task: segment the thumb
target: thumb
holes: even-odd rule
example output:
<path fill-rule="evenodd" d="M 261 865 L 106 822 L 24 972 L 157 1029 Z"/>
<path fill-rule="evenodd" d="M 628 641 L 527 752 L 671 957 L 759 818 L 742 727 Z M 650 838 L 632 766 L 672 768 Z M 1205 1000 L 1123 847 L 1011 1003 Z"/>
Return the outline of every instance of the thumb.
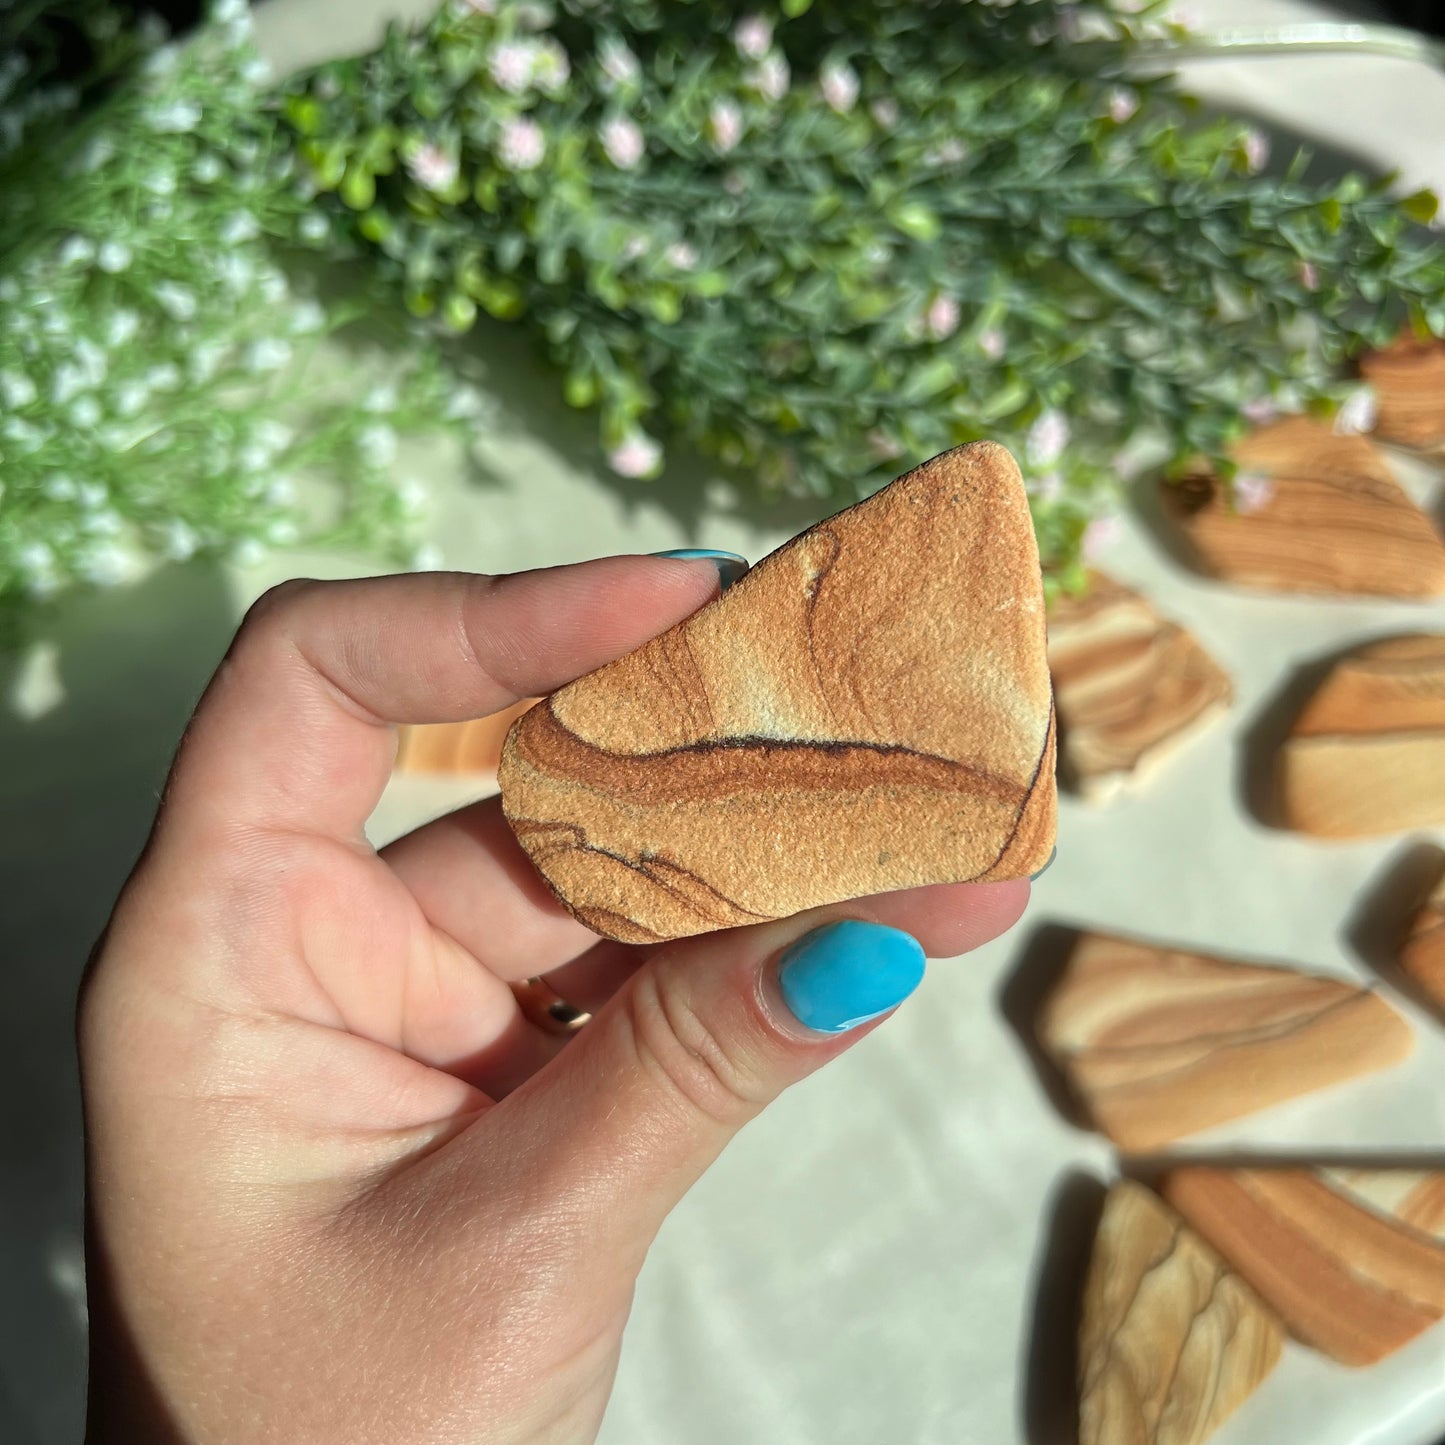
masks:
<path fill-rule="evenodd" d="M 577 1220 L 579 1254 L 631 1279 L 662 1220 L 741 1127 L 788 1087 L 846 1049 L 912 992 L 924 976 L 925 951 L 912 935 L 877 921 L 836 916 L 808 915 L 662 946 L 554 1062 L 496 1107 L 490 1125 L 505 1127 L 508 1112 L 522 1131 L 531 1165 L 542 1172 L 532 1187 L 554 1202 L 553 1219 Z"/>

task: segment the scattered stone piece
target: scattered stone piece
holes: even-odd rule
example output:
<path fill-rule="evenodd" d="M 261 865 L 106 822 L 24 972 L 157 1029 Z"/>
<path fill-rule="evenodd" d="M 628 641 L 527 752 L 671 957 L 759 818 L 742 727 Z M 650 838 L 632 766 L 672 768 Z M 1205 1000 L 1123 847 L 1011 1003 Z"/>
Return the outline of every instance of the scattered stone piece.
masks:
<path fill-rule="evenodd" d="M 1238 444 L 1233 455 L 1253 492 L 1247 508 L 1232 507 L 1228 488 L 1214 475 L 1199 474 L 1162 487 L 1165 511 L 1179 529 L 1196 566 L 1205 573 L 1239 585 L 1273 591 L 1428 598 L 1445 592 L 1445 547 L 1428 518 L 1399 487 L 1379 446 L 1362 435 L 1337 435 L 1327 423 L 1295 415 L 1261 427 Z M 1258 479 L 1269 479 L 1269 488 L 1257 486 Z"/>
<path fill-rule="evenodd" d="M 1400 963 L 1403 971 L 1434 1001 L 1445 1009 L 1445 853 L 1441 853 L 1439 876 L 1411 922 L 1408 934 L 1400 950 Z"/>
<path fill-rule="evenodd" d="M 481 718 L 462 722 L 405 726 L 400 729 L 395 769 L 400 772 L 430 774 L 494 774 L 498 766 L 504 739 L 513 721 L 534 704 L 535 699 L 526 699 L 501 712 Z"/>
<path fill-rule="evenodd" d="M 1389 1170 L 1231 1169 L 1190 1166 L 1171 1171 L 1161 1184 L 1165 1197 L 1259 1294 L 1294 1337 L 1347 1365 L 1371 1365 L 1404 1345 L 1445 1316 L 1445 1174 Z"/>
<path fill-rule="evenodd" d="M 709 605 L 637 651 L 564 688 L 521 718 L 508 736 L 499 770 L 504 810 L 523 846 L 565 906 L 596 932 L 633 943 L 672 938 L 767 919 L 858 896 L 931 883 L 1025 877 L 1045 865 L 1055 839 L 1054 724 L 1046 657 L 1042 585 L 1028 502 L 1017 466 L 1002 446 L 980 442 L 945 453 L 781 547 Z"/>
<path fill-rule="evenodd" d="M 1128 784 L 1142 781 L 1173 753 L 1226 714 L 1233 694 L 1228 676 L 1187 630 L 1162 618 L 1145 598 L 1100 572 L 1092 572 L 1086 595 L 1060 598 L 1050 606 L 1048 656 L 1058 710 L 1060 775 L 1091 801 L 1104 802 Z"/>
<path fill-rule="evenodd" d="M 1276 760 L 1280 818 L 1288 828 L 1323 837 L 1359 837 L 1445 823 L 1445 635 L 1424 634 L 1388 639 L 1366 645 L 1338 661 L 1302 709 Z"/>
<path fill-rule="evenodd" d="M 1081 933 L 1059 981 L 1045 1003 L 1037 1030 L 1042 1047 L 1060 1068 L 1094 1125 L 1127 1152 L 1151 1151 L 1189 1134 L 1352 1077 L 1390 1067 L 1407 1057 L 1414 1044 L 1408 1024 L 1375 994 L 1337 979 L 1205 955 L 1098 933 Z"/>
<path fill-rule="evenodd" d="M 1123 1179 L 1109 1193 L 1096 1239 L 1086 1285 L 1079 1339 L 1080 1445 L 1199 1445 L 1258 1388 L 1279 1361 L 1283 1334 L 1281 1326 L 1251 1290 L 1192 1230 L 1143 1185 Z"/>
<path fill-rule="evenodd" d="M 1373 386 L 1378 404 L 1378 418 L 1375 434 L 1384 440 L 1429 453 L 1445 452 L 1445 342 L 1436 339 L 1420 340 L 1406 334 L 1390 346 L 1366 355 L 1360 363 L 1361 376 Z"/>

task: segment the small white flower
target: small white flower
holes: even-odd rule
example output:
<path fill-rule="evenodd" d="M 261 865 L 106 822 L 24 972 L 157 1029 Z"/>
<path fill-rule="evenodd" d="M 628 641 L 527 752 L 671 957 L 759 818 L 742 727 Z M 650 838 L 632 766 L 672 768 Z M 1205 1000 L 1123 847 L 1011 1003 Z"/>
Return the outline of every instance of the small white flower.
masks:
<path fill-rule="evenodd" d="M 101 587 L 118 586 L 135 579 L 142 569 L 142 562 L 132 549 L 114 541 L 108 541 L 90 550 L 82 562 L 82 573 L 88 580 Z"/>
<path fill-rule="evenodd" d="M 1030 495 L 1046 503 L 1054 503 L 1064 494 L 1064 484 L 1061 475 L 1055 471 L 1051 471 L 1027 483 L 1026 489 Z"/>
<path fill-rule="evenodd" d="M 270 523 L 267 529 L 267 539 L 271 544 L 279 546 L 288 546 L 294 544 L 299 538 L 299 530 L 295 522 L 288 518 L 281 518 Z"/>
<path fill-rule="evenodd" d="M 358 435 L 356 443 L 358 451 L 365 461 L 373 466 L 385 468 L 394 461 L 397 449 L 397 435 L 390 426 L 380 423 L 374 423 L 364 428 Z"/>
<path fill-rule="evenodd" d="M 78 169 L 85 174 L 93 172 L 108 162 L 114 154 L 114 144 L 107 136 L 98 136 L 90 140 L 82 151 L 77 161 Z"/>
<path fill-rule="evenodd" d="M 42 428 L 21 418 L 11 418 L 4 425 L 4 435 L 21 453 L 32 453 L 39 449 L 51 435 L 50 428 Z"/>
<path fill-rule="evenodd" d="M 529 117 L 515 117 L 504 123 L 498 146 L 498 160 L 508 170 L 519 173 L 535 169 L 545 159 L 546 139 L 541 127 Z"/>
<path fill-rule="evenodd" d="M 12 276 L 6 276 L 0 279 L 0 300 L 11 304 L 19 299 L 20 289 L 18 281 Z"/>
<path fill-rule="evenodd" d="M 852 110 L 857 101 L 859 90 L 859 79 L 855 71 L 844 62 L 830 62 L 823 67 L 820 77 L 820 89 L 824 99 L 831 109 L 840 114 L 844 114 Z"/>
<path fill-rule="evenodd" d="M 538 42 L 533 65 L 533 81 L 542 92 L 549 96 L 556 96 L 562 92 L 570 78 L 571 68 L 567 53 L 557 41 L 549 37 Z"/>
<path fill-rule="evenodd" d="M 42 489 L 45 495 L 50 499 L 63 502 L 75 500 L 77 493 L 76 485 L 72 478 L 62 473 L 54 473 L 45 482 Z"/>
<path fill-rule="evenodd" d="M 481 16 L 492 16 L 496 14 L 496 0 L 461 0 L 463 8 Z"/>
<path fill-rule="evenodd" d="M 405 477 L 399 481 L 396 487 L 396 494 L 403 508 L 409 516 L 417 517 L 425 511 L 429 495 L 427 487 L 416 477 Z"/>
<path fill-rule="evenodd" d="M 742 171 L 734 169 L 725 174 L 722 181 L 723 188 L 730 196 L 741 197 L 748 190 L 748 179 Z"/>
<path fill-rule="evenodd" d="M 657 441 L 644 433 L 634 432 L 608 453 L 607 460 L 612 470 L 620 476 L 630 478 L 642 478 L 654 474 L 662 461 L 662 449 Z"/>
<path fill-rule="evenodd" d="M 307 213 L 301 220 L 299 224 L 299 231 L 303 239 L 315 243 L 325 240 L 330 235 L 330 223 L 325 216 L 315 213 Z"/>
<path fill-rule="evenodd" d="M 272 77 L 272 68 L 266 60 L 259 56 L 252 56 L 241 66 L 241 77 L 249 86 L 258 87 L 266 85 Z"/>
<path fill-rule="evenodd" d="M 1240 407 L 1241 415 L 1253 425 L 1263 425 L 1275 419 L 1278 415 L 1278 406 L 1271 396 L 1258 396 L 1245 401 Z"/>
<path fill-rule="evenodd" d="M 1378 400 L 1373 388 L 1368 385 L 1361 385 L 1353 390 L 1342 404 L 1334 419 L 1333 428 L 1336 435 L 1342 436 L 1363 434 L 1374 430 L 1378 420 Z"/>
<path fill-rule="evenodd" d="M 264 418 L 256 423 L 253 435 L 271 454 L 273 458 L 291 445 L 295 438 L 295 434 L 292 428 L 271 418 Z"/>
<path fill-rule="evenodd" d="M 179 369 L 174 363 L 164 362 L 149 368 L 143 379 L 145 387 L 152 391 L 173 391 L 181 385 L 182 378 Z"/>
<path fill-rule="evenodd" d="M 158 170 L 150 173 L 142 179 L 143 186 L 153 194 L 159 196 L 170 196 L 176 191 L 176 177 L 172 172 Z"/>
<path fill-rule="evenodd" d="M 107 320 L 103 334 L 106 345 L 113 349 L 123 347 L 131 341 L 140 329 L 140 318 L 137 312 L 128 308 L 117 308 Z"/>
<path fill-rule="evenodd" d="M 65 405 L 84 390 L 88 383 L 85 369 L 76 362 L 65 362 L 57 366 L 51 380 L 50 401 L 57 407 Z"/>
<path fill-rule="evenodd" d="M 211 185 L 220 179 L 223 173 L 223 166 L 220 158 L 213 153 L 207 152 L 198 158 L 192 168 L 192 179 L 203 185 Z"/>
<path fill-rule="evenodd" d="M 217 341 L 208 341 L 199 344 L 193 348 L 187 359 L 187 371 L 193 381 L 202 384 L 212 379 L 219 369 L 227 354 L 229 348 L 225 343 Z"/>
<path fill-rule="evenodd" d="M 55 641 L 43 641 L 30 645 L 17 667 L 10 691 L 10 702 L 16 714 L 25 721 L 33 722 L 52 711 L 65 700 L 66 693 L 59 666 L 59 650 Z M 52 1248 L 50 1275 L 57 1288 L 71 1300 L 83 1326 L 87 1321 L 83 1250 L 77 1241 L 71 1240 L 67 1249 L 63 1241 Z"/>
<path fill-rule="evenodd" d="M 1257 512 L 1266 506 L 1274 494 L 1275 484 L 1271 478 L 1260 474 L 1241 472 L 1236 475 L 1232 484 L 1232 499 L 1236 513 L 1247 515 Z"/>
<path fill-rule="evenodd" d="M 479 417 L 485 411 L 485 401 L 480 391 L 474 386 L 465 383 L 459 385 L 451 392 L 443 408 L 444 417 L 449 420 L 462 420 Z"/>
<path fill-rule="evenodd" d="M 966 157 L 969 152 L 963 142 L 954 137 L 950 137 L 935 147 L 930 148 L 922 158 L 928 165 L 949 166 L 960 164 Z"/>
<path fill-rule="evenodd" d="M 101 419 L 102 413 L 100 405 L 96 398 L 90 395 L 83 395 L 74 402 L 69 411 L 69 418 L 73 425 L 84 432 L 96 427 Z"/>
<path fill-rule="evenodd" d="M 626 170 L 634 168 L 642 157 L 645 147 L 645 141 L 641 130 L 635 122 L 624 116 L 613 116 L 603 123 L 599 135 L 603 148 L 611 161 L 620 169 Z"/>
<path fill-rule="evenodd" d="M 276 267 L 269 267 L 260 271 L 257 278 L 257 288 L 263 300 L 272 305 L 287 296 L 288 288 L 285 276 Z"/>
<path fill-rule="evenodd" d="M 513 94 L 523 93 L 533 82 L 539 48 L 535 44 L 523 41 L 509 41 L 497 45 L 488 57 L 488 71 L 493 81 L 500 89 Z"/>
<path fill-rule="evenodd" d="M 306 298 L 297 302 L 289 318 L 289 329 L 293 335 L 302 335 L 313 334 L 323 329 L 326 323 L 326 312 L 319 302 L 312 298 Z"/>
<path fill-rule="evenodd" d="M 141 381 L 129 381 L 117 388 L 113 396 L 113 408 L 120 417 L 132 417 L 138 414 L 145 406 L 150 391 Z"/>
<path fill-rule="evenodd" d="M 721 99 L 714 102 L 709 112 L 708 133 L 714 147 L 720 154 L 726 154 L 735 148 L 742 136 L 743 124 L 741 109 L 729 99 Z"/>
<path fill-rule="evenodd" d="M 952 296 L 940 294 L 931 301 L 925 312 L 924 323 L 928 335 L 935 341 L 941 341 L 954 333 L 960 324 L 961 314 L 959 304 Z"/>
<path fill-rule="evenodd" d="M 180 58 L 180 45 L 174 43 L 164 44 L 153 50 L 146 58 L 141 68 L 141 73 L 148 78 L 155 79 L 167 74 L 176 68 Z"/>
<path fill-rule="evenodd" d="M 272 479 L 265 487 L 261 495 L 266 502 L 274 506 L 288 506 L 294 503 L 296 498 L 296 489 L 294 481 L 290 476 L 282 475 Z"/>
<path fill-rule="evenodd" d="M 1137 112 L 1139 105 L 1137 93 L 1127 87 L 1117 86 L 1111 89 L 1108 96 L 1107 111 L 1109 118 L 1117 124 L 1124 124 Z"/>
<path fill-rule="evenodd" d="M 246 568 L 258 566 L 268 554 L 268 550 L 262 542 L 254 538 L 248 538 L 239 543 L 232 552 L 232 558 L 237 565 Z"/>
<path fill-rule="evenodd" d="M 155 300 L 171 319 L 183 322 L 193 319 L 197 311 L 197 300 L 194 292 L 188 288 L 171 281 L 163 281 L 155 287 L 153 294 Z"/>
<path fill-rule="evenodd" d="M 1082 556 L 1086 562 L 1095 562 L 1119 539 L 1122 529 L 1118 516 L 1111 516 L 1094 518 L 1086 526 L 1081 545 Z"/>
<path fill-rule="evenodd" d="M 220 230 L 219 237 L 223 244 L 234 246 L 254 239 L 260 234 L 260 227 L 254 215 L 245 211 L 237 211 L 227 217 Z"/>
<path fill-rule="evenodd" d="M 82 506 L 86 511 L 95 513 L 106 507 L 109 497 L 108 490 L 103 484 L 91 481 L 82 483 L 77 487 L 77 496 Z M 101 524 L 101 531 L 119 531 L 118 518 L 115 518 L 116 525 L 106 522 Z M 109 513 L 113 518 L 115 513 Z"/>
<path fill-rule="evenodd" d="M 1048 409 L 1041 413 L 1031 426 L 1026 441 L 1027 455 L 1033 465 L 1040 468 L 1050 468 L 1061 456 L 1069 440 L 1070 428 L 1067 420 L 1061 412 L 1055 409 Z"/>
<path fill-rule="evenodd" d="M 395 385 L 388 383 L 377 383 L 371 387 L 363 397 L 361 403 L 362 410 L 379 415 L 385 415 L 395 410 L 400 399 Z"/>
<path fill-rule="evenodd" d="M 650 246 L 649 238 L 641 233 L 636 233 L 628 237 L 621 248 L 620 255 L 621 260 L 625 262 L 631 262 L 639 259 L 648 253 Z"/>
<path fill-rule="evenodd" d="M 413 180 L 425 189 L 434 193 L 446 190 L 456 182 L 459 174 L 458 158 L 431 141 L 416 147 L 407 158 L 406 167 Z"/>
<path fill-rule="evenodd" d="M 604 75 L 618 86 L 630 86 L 638 81 L 640 74 L 640 66 L 636 56 L 623 42 L 609 39 L 599 47 L 598 60 Z"/>
<path fill-rule="evenodd" d="M 870 113 L 877 124 L 885 130 L 891 130 L 897 124 L 900 114 L 897 102 L 890 97 L 880 97 L 871 102 L 869 106 Z"/>
<path fill-rule="evenodd" d="M 695 248 L 687 242 L 679 240 L 670 244 L 664 252 L 664 258 L 669 265 L 679 270 L 691 270 L 697 265 L 698 255 Z"/>
<path fill-rule="evenodd" d="M 88 265 L 95 259 L 95 246 L 88 237 L 78 234 L 72 234 L 66 238 L 56 253 L 58 263 L 64 267 Z"/>
<path fill-rule="evenodd" d="M 901 443 L 877 427 L 865 433 L 865 441 L 873 458 L 880 462 L 890 462 L 902 455 L 903 449 Z"/>
<path fill-rule="evenodd" d="M 195 129 L 201 118 L 201 108 L 195 101 L 185 98 L 176 98 L 152 110 L 147 118 L 152 129 L 164 133 L 187 133 Z"/>
<path fill-rule="evenodd" d="M 200 544 L 200 538 L 193 528 L 182 519 L 170 519 L 163 532 L 162 549 L 165 556 L 174 560 L 183 561 L 194 555 Z"/>
<path fill-rule="evenodd" d="M 210 17 L 213 22 L 220 24 L 232 23 L 247 18 L 249 14 L 247 0 L 213 0 L 210 10 Z"/>
<path fill-rule="evenodd" d="M 248 288 L 255 280 L 256 272 L 255 264 L 249 256 L 241 252 L 234 251 L 225 253 L 215 260 L 215 272 L 222 284 L 232 291 L 241 292 Z"/>
<path fill-rule="evenodd" d="M 103 349 L 91 340 L 82 337 L 76 341 L 72 354 L 75 362 L 82 370 L 88 387 L 97 387 L 103 381 L 108 370 L 108 360 Z"/>
<path fill-rule="evenodd" d="M 413 570 L 420 571 L 431 571 L 443 569 L 444 560 L 440 549 L 431 544 L 424 544 L 417 547 L 413 554 L 412 563 Z"/>
<path fill-rule="evenodd" d="M 7 409 L 18 410 L 27 406 L 36 400 L 38 392 L 34 382 L 29 376 L 23 373 L 8 369 L 0 371 L 0 397 Z"/>
<path fill-rule="evenodd" d="M 292 348 L 289 342 L 284 339 L 276 337 L 268 337 L 255 340 L 245 350 L 244 363 L 249 370 L 259 373 L 275 370 L 287 364 L 292 358 Z"/>
<path fill-rule="evenodd" d="M 17 550 L 16 558 L 22 570 L 34 578 L 52 572 L 55 562 L 55 555 L 49 545 L 42 541 L 35 540 L 26 543 Z"/>
<path fill-rule="evenodd" d="M 977 342 L 980 350 L 988 357 L 993 360 L 997 360 L 1003 356 L 1006 346 L 1005 338 L 1001 330 L 996 327 L 987 327 L 978 334 Z"/>
<path fill-rule="evenodd" d="M 760 60 L 771 48 L 773 37 L 773 24 L 766 16 L 754 14 L 745 17 L 738 22 L 733 31 L 733 41 L 740 55 L 749 60 Z"/>
<path fill-rule="evenodd" d="M 763 58 L 747 77 L 749 84 L 765 99 L 772 102 L 779 101 L 787 95 L 791 81 L 790 69 L 787 60 L 780 52 L 772 52 Z"/>
<path fill-rule="evenodd" d="M 100 270 L 108 274 L 118 274 L 127 270 L 133 259 L 133 253 L 129 245 L 121 241 L 112 239 L 103 242 L 97 252 L 96 262 Z"/>
<path fill-rule="evenodd" d="M 1251 173 L 1258 173 L 1267 162 L 1270 152 L 1270 146 L 1267 137 L 1258 130 L 1250 129 L 1243 136 L 1241 144 L 1247 170 Z"/>

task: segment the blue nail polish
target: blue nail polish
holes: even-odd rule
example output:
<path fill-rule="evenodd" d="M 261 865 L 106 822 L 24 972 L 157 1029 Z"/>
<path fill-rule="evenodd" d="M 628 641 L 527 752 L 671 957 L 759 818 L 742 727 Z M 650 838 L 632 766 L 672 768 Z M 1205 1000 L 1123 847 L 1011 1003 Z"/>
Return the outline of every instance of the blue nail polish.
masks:
<path fill-rule="evenodd" d="M 719 574 L 721 590 L 725 591 L 749 571 L 749 564 L 746 558 L 738 554 L 716 549 L 686 548 L 650 554 L 655 556 L 685 560 L 706 560 L 712 562 Z"/>
<path fill-rule="evenodd" d="M 892 1009 L 914 991 L 924 975 L 925 955 L 919 943 L 906 932 L 871 922 L 848 920 L 825 925 L 807 934 L 784 951 L 777 976 L 782 997 L 793 1015 L 807 1027 L 823 1033 L 841 1033 Z"/>
<path fill-rule="evenodd" d="M 1043 866 L 1036 872 L 1029 876 L 1031 882 L 1036 880 L 1041 877 L 1051 867 L 1057 856 L 1057 848 L 1055 847 Z"/>

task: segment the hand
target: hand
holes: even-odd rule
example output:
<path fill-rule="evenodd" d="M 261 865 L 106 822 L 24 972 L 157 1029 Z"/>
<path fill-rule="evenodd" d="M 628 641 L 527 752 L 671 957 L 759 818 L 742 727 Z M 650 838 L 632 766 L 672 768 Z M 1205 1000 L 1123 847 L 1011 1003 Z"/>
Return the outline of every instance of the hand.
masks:
<path fill-rule="evenodd" d="M 867 899 L 768 924 L 639 949 L 598 940 L 557 905 L 489 799 L 425 826 L 377 854 L 362 833 L 394 759 L 394 723 L 468 719 L 553 688 L 639 645 L 711 599 L 718 577 L 710 562 L 629 557 L 497 578 L 447 573 L 281 586 L 253 607 L 199 706 L 176 759 L 152 837 L 116 908 L 82 992 L 79 1031 L 86 1122 L 92 1343 L 89 1440 L 283 1445 L 534 1445 L 592 1440 L 609 1393 L 635 1277 L 660 1221 L 738 1129 L 769 1101 L 877 1025 L 843 1026 L 898 1001 L 918 979 L 922 961 L 905 928 L 934 956 L 961 953 L 1009 927 L 1027 900 L 1026 882 L 938 887 Z M 596 1017 L 567 1043 L 522 1017 L 509 982 L 542 973 Z"/>

